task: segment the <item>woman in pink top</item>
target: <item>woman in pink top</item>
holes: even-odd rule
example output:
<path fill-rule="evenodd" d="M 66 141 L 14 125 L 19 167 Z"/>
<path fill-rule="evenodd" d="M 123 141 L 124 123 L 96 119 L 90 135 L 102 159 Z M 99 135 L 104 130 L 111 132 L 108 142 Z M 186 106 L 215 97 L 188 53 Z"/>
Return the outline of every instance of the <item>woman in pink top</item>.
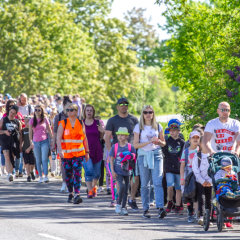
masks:
<path fill-rule="evenodd" d="M 35 108 L 34 116 L 29 122 L 29 135 L 30 143 L 33 149 L 36 159 L 37 167 L 39 174 L 40 177 L 39 182 L 41 183 L 45 182 L 49 182 L 48 175 L 48 154 L 50 146 L 49 145 L 48 134 L 46 133 L 49 133 L 52 142 L 53 135 L 52 137 L 52 131 L 48 120 L 44 115 L 44 110 L 42 106 L 40 105 L 36 105 Z M 43 172 L 45 176 L 43 181 L 42 172 L 42 165 L 43 167 Z"/>

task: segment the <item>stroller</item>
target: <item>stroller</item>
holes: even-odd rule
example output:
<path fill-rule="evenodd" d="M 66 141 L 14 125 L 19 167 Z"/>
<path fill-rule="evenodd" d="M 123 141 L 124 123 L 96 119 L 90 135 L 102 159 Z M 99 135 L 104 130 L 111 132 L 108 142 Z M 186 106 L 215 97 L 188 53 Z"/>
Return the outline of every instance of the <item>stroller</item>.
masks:
<path fill-rule="evenodd" d="M 234 221 L 238 221 L 238 219 L 236 220 L 230 220 L 226 218 L 229 217 L 235 217 L 240 216 L 240 196 L 236 196 L 235 198 L 229 198 L 224 195 L 222 195 L 217 202 L 216 208 L 215 209 L 217 217 L 217 223 L 218 231 L 220 232 L 222 231 L 224 222 Z M 221 160 L 223 157 L 227 157 L 231 158 L 233 165 L 232 170 L 236 173 L 240 173 L 240 162 L 238 158 L 233 154 L 225 152 L 218 152 L 220 153 L 216 153 L 211 157 L 209 157 L 209 163 L 210 165 L 208 170 L 208 174 L 211 178 L 212 180 L 214 195 L 213 193 L 213 198 L 217 197 L 216 196 L 217 185 L 221 182 L 225 181 L 229 182 L 233 180 L 230 179 L 220 179 L 215 182 L 214 176 L 219 169 L 220 171 L 221 165 Z M 206 210 L 203 217 L 203 227 L 206 232 L 209 229 L 210 219 L 211 216 L 211 221 L 214 221 L 214 207 L 212 207 L 212 211 L 211 214 L 209 209 L 206 209 Z M 233 183 L 232 185 L 233 191 L 236 191 L 238 187 L 239 181 L 239 175 L 238 177 L 238 181 Z"/>

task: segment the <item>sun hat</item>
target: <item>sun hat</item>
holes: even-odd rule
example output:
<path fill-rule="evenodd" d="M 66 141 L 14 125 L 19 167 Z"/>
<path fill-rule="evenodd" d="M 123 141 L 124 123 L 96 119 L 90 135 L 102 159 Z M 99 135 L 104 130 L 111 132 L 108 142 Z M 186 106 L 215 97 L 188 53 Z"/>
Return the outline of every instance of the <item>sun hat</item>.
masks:
<path fill-rule="evenodd" d="M 200 139 L 201 135 L 198 131 L 192 131 L 190 134 L 190 138 L 192 138 L 194 136 L 199 136 Z"/>
<path fill-rule="evenodd" d="M 232 161 L 229 157 L 225 157 L 221 159 L 221 167 L 223 167 L 224 168 L 232 165 Z"/>
<path fill-rule="evenodd" d="M 115 133 L 118 135 L 119 134 L 125 135 L 129 135 L 128 130 L 126 127 L 121 127 L 117 130 L 119 131 Z"/>
<path fill-rule="evenodd" d="M 171 123 L 173 124 L 170 124 L 168 128 L 165 129 L 169 131 L 171 129 L 175 130 L 179 130 L 180 132 L 180 125 L 176 123 Z"/>

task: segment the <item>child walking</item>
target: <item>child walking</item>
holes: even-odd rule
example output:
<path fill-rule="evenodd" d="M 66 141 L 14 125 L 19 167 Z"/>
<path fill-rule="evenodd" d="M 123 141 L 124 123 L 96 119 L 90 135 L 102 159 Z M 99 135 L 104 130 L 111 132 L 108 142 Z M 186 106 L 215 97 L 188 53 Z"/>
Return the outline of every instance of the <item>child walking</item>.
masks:
<path fill-rule="evenodd" d="M 129 134 L 127 128 L 125 127 L 120 127 L 116 133 L 118 138 L 118 143 L 114 144 L 111 149 L 109 154 L 110 158 L 111 170 L 113 179 L 117 180 L 119 187 L 118 200 L 115 211 L 116 213 L 124 215 L 128 215 L 128 212 L 126 206 L 127 199 L 128 193 L 128 189 L 131 171 L 127 169 L 130 169 L 122 162 L 121 162 L 123 155 L 125 156 L 129 156 L 130 158 L 134 157 L 136 152 L 134 148 L 131 144 L 127 143 L 127 139 Z M 115 158 L 115 163 L 114 161 Z"/>
<path fill-rule="evenodd" d="M 22 130 L 22 140 L 23 146 L 22 144 L 23 157 L 26 168 L 27 174 L 27 182 L 31 182 L 31 178 L 33 180 L 35 180 L 35 176 L 33 172 L 33 170 L 35 166 L 35 159 L 33 151 L 30 144 L 29 137 L 29 120 L 33 117 L 29 116 L 25 116 L 24 120 L 25 124 L 25 126 Z"/>
<path fill-rule="evenodd" d="M 190 174 L 193 170 L 192 169 L 193 159 L 195 155 L 196 154 L 197 154 L 200 142 L 201 134 L 199 131 L 193 131 L 190 133 L 190 137 L 189 140 L 190 146 L 183 151 L 182 156 L 180 162 L 181 162 L 180 171 L 180 183 L 182 187 L 183 189 L 185 184 L 185 179 L 189 173 Z M 195 198 L 191 200 L 186 200 L 188 212 L 188 222 L 190 223 L 195 221 L 194 216 L 194 210 L 193 205 L 194 205 L 196 212 L 198 208 L 197 203 L 197 196 L 195 196 Z"/>

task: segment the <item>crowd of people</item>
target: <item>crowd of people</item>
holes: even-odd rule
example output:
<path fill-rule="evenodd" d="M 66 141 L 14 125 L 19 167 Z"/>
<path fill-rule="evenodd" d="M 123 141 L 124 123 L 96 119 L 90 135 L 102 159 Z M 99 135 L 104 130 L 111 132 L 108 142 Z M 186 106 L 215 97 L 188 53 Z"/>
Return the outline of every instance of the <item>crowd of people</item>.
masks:
<path fill-rule="evenodd" d="M 73 96 L 69 95 L 62 97 L 59 93 L 54 96 L 38 95 L 29 97 L 23 93 L 14 100 L 8 93 L 4 97 L 0 94 L 0 109 L 1 165 L 0 174 L 6 174 L 8 182 L 27 174 L 27 183 L 39 178 L 40 183 L 48 183 L 49 165 L 51 169 L 51 175 L 55 176 L 57 155 L 60 161 L 62 180 L 61 190 L 69 193 L 67 202 L 77 204 L 83 202 L 80 193 L 82 178 L 82 167 L 84 168 L 87 191 L 87 198 L 96 198 L 98 193 L 103 191 L 103 180 L 106 175 L 107 194 L 111 195 L 110 206 L 115 208 L 116 214 L 129 215 L 127 205 L 134 211 L 140 211 L 135 198 L 141 197 L 144 218 L 151 218 L 150 207 L 156 206 L 158 218 L 164 218 L 170 213 L 183 214 L 183 204 L 187 204 L 188 220 L 189 224 L 197 221 L 202 226 L 205 209 L 212 209 L 212 180 L 208 175 L 209 157 L 220 151 L 233 153 L 239 157 L 240 149 L 240 124 L 238 120 L 230 118 L 230 105 L 226 102 L 221 102 L 217 109 L 218 117 L 210 121 L 204 126 L 200 124 L 195 124 L 190 134 L 189 139 L 185 139 L 181 132 L 181 122 L 177 119 L 170 120 L 166 129 L 157 122 L 153 106 L 147 105 L 142 109 L 140 120 L 128 112 L 129 101 L 125 98 L 119 98 L 116 104 L 118 114 L 110 118 L 105 126 L 100 116 L 96 116 L 96 111 L 93 105 L 85 104 L 85 100 L 77 94 Z M 190 173 L 194 173 L 196 180 L 196 195 L 192 198 L 183 198 L 186 180 Z M 231 166 L 231 159 L 224 158 L 222 162 L 221 171 L 216 174 L 216 179 L 233 174 Z M 226 188 L 224 193 L 220 193 L 232 198 L 240 192 L 232 192 Z M 229 222 L 225 224 L 225 228 L 233 228 L 233 224 Z"/>

